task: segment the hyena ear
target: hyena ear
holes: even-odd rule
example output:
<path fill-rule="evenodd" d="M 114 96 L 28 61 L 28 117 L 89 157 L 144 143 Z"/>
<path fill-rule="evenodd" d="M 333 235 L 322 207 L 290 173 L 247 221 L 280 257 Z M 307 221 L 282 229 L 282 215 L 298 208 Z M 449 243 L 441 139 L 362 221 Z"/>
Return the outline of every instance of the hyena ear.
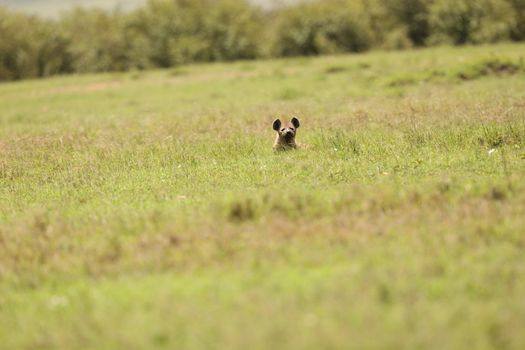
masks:
<path fill-rule="evenodd" d="M 291 122 L 294 126 L 296 129 L 300 127 L 300 122 L 298 118 L 294 116 L 291 120 Z"/>
<path fill-rule="evenodd" d="M 281 127 L 281 123 L 280 119 L 276 119 L 273 123 L 273 130 L 278 131 L 279 131 L 280 127 Z"/>

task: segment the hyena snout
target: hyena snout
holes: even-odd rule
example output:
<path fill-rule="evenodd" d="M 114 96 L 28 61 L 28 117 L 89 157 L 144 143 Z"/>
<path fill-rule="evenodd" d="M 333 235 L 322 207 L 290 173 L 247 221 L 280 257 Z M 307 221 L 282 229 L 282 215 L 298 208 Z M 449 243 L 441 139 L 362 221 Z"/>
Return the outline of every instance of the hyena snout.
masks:
<path fill-rule="evenodd" d="M 289 129 L 283 129 L 280 134 L 287 138 L 291 138 L 295 137 L 295 131 L 293 129 Z"/>

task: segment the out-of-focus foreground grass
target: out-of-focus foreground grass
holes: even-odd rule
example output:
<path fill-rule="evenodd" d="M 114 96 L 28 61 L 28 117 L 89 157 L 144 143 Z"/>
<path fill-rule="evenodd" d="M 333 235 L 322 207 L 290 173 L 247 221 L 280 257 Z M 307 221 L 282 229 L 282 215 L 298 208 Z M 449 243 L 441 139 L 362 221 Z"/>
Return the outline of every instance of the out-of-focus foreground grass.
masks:
<path fill-rule="evenodd" d="M 0 85 L 0 334 L 2 348 L 116 348 L 260 349 L 277 348 L 475 348 L 522 349 L 525 345 L 525 102 L 525 45 L 502 45 L 458 48 L 438 48 L 404 52 L 187 66 L 167 71 L 78 76 Z M 285 118 L 295 114 L 303 121 L 297 139 L 310 145 L 308 150 L 273 154 L 271 122 L 278 116 Z"/>

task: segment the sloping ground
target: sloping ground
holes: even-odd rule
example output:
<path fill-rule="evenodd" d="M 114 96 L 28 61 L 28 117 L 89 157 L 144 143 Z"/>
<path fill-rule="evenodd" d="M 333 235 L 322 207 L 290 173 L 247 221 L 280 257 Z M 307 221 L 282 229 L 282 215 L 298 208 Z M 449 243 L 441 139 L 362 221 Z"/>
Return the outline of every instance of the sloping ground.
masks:
<path fill-rule="evenodd" d="M 495 348 L 520 349 L 524 347 L 525 243 L 525 84 L 523 69 L 524 45 L 500 45 L 471 48 L 441 48 L 404 52 L 192 66 L 162 71 L 64 77 L 0 85 L 0 340 L 4 348 L 227 348 L 417 348 L 434 349 Z M 271 121 L 296 114 L 302 119 L 298 140 L 310 144 L 309 150 L 273 154 Z"/>

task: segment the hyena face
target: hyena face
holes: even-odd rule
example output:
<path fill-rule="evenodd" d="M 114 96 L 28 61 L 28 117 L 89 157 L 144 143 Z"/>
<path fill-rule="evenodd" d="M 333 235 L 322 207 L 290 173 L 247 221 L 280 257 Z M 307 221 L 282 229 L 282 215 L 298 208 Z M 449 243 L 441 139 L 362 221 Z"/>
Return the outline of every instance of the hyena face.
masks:
<path fill-rule="evenodd" d="M 278 134 L 274 145 L 274 149 L 281 148 L 296 148 L 295 140 L 296 132 L 300 125 L 299 118 L 293 117 L 290 121 L 283 124 L 280 119 L 276 119 L 273 123 L 273 128 Z"/>

